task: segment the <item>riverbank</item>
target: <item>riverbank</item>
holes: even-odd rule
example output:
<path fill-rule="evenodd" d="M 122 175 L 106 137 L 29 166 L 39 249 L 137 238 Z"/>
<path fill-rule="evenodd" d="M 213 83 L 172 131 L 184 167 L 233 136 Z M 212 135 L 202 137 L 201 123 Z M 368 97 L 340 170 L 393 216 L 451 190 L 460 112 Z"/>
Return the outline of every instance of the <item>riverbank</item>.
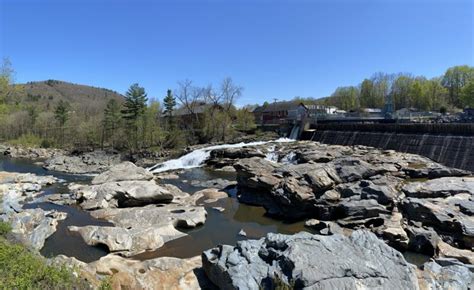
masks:
<path fill-rule="evenodd" d="M 313 142 L 270 142 L 252 146 L 221 146 L 194 160 L 196 167 L 153 174 L 129 162 L 121 163 L 92 178 L 60 175 L 67 182 L 46 185 L 33 193 L 19 191 L 23 186 L 18 178 L 4 184 L 15 184 L 14 191 L 21 193 L 22 212 L 32 209 L 64 211 L 68 215 L 56 225 L 56 230 L 45 239 L 41 254 L 55 256 L 54 261 L 75 267 L 96 286 L 106 278 L 113 287 L 150 288 L 209 288 L 214 284 L 227 289 L 242 287 L 271 289 L 277 286 L 351 288 L 361 284 L 370 289 L 380 284 L 385 289 L 398 286 L 407 289 L 421 287 L 463 287 L 472 283 L 472 235 L 469 230 L 473 218 L 471 209 L 472 181 L 471 173 L 446 167 L 421 156 L 365 147 L 330 146 Z M 32 163 L 12 165 L 13 159 L 6 159 L 1 167 L 11 170 L 19 169 L 45 175 L 59 173 L 45 170 Z M 413 265 L 410 252 L 425 257 Z M 342 257 L 354 256 L 354 264 L 346 265 Z M 83 256 L 79 253 L 101 250 L 99 255 Z M 90 222 L 77 223 L 86 216 L 92 217 Z M 373 268 L 363 266 L 367 260 L 373 261 Z M 318 261 L 308 258 L 317 252 Z M 241 277 L 237 268 L 246 270 Z M 84 216 L 70 219 L 79 213 Z"/>

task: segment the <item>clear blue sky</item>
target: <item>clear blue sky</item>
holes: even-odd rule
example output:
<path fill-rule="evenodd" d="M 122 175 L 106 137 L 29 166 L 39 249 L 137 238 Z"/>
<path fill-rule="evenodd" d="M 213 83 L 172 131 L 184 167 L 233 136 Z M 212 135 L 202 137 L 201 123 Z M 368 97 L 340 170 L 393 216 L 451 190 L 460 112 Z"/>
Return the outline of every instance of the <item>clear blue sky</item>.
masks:
<path fill-rule="evenodd" d="M 138 82 L 145 87 L 150 96 L 162 98 L 168 88 L 175 88 L 177 80 L 190 79 L 199 85 L 215 84 L 228 75 L 245 88 L 240 104 L 262 102 L 273 98 L 289 99 L 295 96 L 323 97 L 331 94 L 337 86 L 358 84 L 364 77 L 369 77 L 375 72 L 409 72 L 430 77 L 441 75 L 448 66 L 474 63 L 473 0 L 397 0 L 275 1 L 264 0 L 244 1 L 191 1 L 126 1 L 86 0 L 82 1 L 18 0 L 0 0 L 0 56 L 10 58 L 17 73 L 16 82 L 56 79 L 109 88 L 123 93 L 131 83 Z"/>

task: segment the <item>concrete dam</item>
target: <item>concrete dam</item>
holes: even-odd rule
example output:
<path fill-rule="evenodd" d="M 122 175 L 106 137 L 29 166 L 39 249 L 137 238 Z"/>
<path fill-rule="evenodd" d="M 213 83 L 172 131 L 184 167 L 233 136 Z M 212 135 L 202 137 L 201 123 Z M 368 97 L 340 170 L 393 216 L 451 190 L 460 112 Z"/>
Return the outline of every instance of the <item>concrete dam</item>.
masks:
<path fill-rule="evenodd" d="M 420 124 L 415 124 L 419 126 L 403 126 L 392 124 L 325 124 L 320 126 L 315 126 L 314 130 L 304 132 L 301 139 L 317 141 L 321 143 L 343 145 L 362 145 L 374 147 L 382 149 L 388 149 L 422 155 L 447 166 L 468 170 L 474 172 L 474 124 L 463 124 L 455 126 L 427 126 Z M 455 125 L 453 124 L 443 124 L 446 125 Z"/>

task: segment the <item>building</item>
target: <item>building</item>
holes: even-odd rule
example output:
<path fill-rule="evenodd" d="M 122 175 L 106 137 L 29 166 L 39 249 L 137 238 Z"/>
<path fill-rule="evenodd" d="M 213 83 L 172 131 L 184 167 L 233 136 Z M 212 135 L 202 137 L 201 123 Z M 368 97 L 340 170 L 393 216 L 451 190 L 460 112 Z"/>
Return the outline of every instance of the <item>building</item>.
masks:
<path fill-rule="evenodd" d="M 306 117 L 308 112 L 308 108 L 302 103 L 288 101 L 286 102 L 276 102 L 258 107 L 253 111 L 257 125 L 266 126 L 273 126 L 285 124 L 290 124 L 295 123 L 301 121 Z"/>

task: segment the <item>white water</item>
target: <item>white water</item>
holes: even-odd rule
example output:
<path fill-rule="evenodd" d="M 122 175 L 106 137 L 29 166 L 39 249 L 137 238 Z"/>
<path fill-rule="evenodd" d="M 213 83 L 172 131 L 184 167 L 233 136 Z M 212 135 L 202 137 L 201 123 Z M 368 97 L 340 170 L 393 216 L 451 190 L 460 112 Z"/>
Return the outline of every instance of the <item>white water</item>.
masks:
<path fill-rule="evenodd" d="M 281 138 L 274 141 L 264 142 L 263 141 L 246 143 L 228 144 L 219 145 L 207 147 L 200 149 L 195 150 L 177 159 L 169 160 L 165 162 L 156 165 L 147 169 L 153 173 L 158 173 L 167 171 L 171 170 L 182 169 L 187 169 L 199 167 L 203 166 L 205 161 L 210 157 L 210 152 L 215 149 L 240 148 L 246 146 L 252 146 L 261 145 L 273 142 L 279 143 L 288 142 L 292 142 L 296 140 L 285 138 Z"/>
<path fill-rule="evenodd" d="M 300 125 L 299 127 L 299 125 L 295 125 L 292 129 L 291 134 L 290 132 L 290 137 L 288 138 L 295 140 L 298 138 L 299 130 Z"/>

